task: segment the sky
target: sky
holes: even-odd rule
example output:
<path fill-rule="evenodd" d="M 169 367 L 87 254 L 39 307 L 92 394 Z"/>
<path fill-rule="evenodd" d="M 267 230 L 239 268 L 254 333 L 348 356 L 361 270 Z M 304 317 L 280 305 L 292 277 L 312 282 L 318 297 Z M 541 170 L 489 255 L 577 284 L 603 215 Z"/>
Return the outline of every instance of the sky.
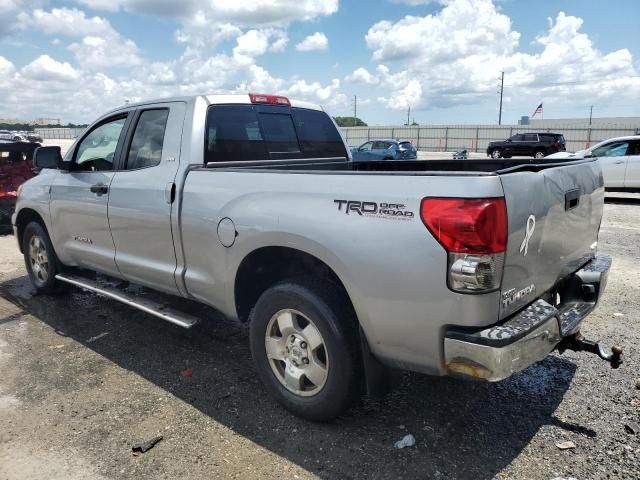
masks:
<path fill-rule="evenodd" d="M 594 117 L 640 116 L 640 0 L 631 0 L 301 0 L 0 0 L 0 118 L 34 119 L 40 117 L 62 118 L 63 123 L 89 122 L 108 110 L 132 101 L 171 96 L 211 93 L 275 93 L 320 104 L 332 115 L 350 116 L 357 96 L 357 115 L 370 125 L 402 124 L 408 117 L 421 124 L 497 124 L 499 77 L 505 71 L 503 123 L 515 123 L 523 115 L 530 115 L 542 101 L 545 118 L 587 117 L 592 105 Z"/>

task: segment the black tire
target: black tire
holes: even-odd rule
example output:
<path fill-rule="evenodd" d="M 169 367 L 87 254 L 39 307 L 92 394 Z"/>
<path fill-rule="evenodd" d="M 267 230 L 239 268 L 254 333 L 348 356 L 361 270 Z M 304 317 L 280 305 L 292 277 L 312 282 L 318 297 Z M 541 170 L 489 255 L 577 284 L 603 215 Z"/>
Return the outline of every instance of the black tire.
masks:
<path fill-rule="evenodd" d="M 32 221 L 25 228 L 22 240 L 22 247 L 26 268 L 32 283 L 39 294 L 51 294 L 63 292 L 67 290 L 66 285 L 55 279 L 56 275 L 61 272 L 62 266 L 57 257 L 46 229 L 38 222 Z M 39 259 L 34 258 L 34 253 L 37 249 L 36 244 L 42 249 Z M 46 261 L 46 268 L 42 267 Z"/>
<path fill-rule="evenodd" d="M 250 341 L 252 355 L 259 377 L 269 392 L 287 409 L 298 416 L 312 421 L 329 421 L 344 412 L 361 395 L 361 385 L 359 374 L 361 367 L 356 319 L 345 294 L 332 283 L 308 278 L 303 278 L 277 284 L 263 293 L 250 314 Z M 303 314 L 295 321 L 304 322 L 308 316 L 321 335 L 326 361 L 326 376 L 322 387 L 313 386 L 319 390 L 306 396 L 295 393 L 284 385 L 282 377 L 291 364 L 290 360 L 270 360 L 267 355 L 266 340 L 277 314 L 290 309 Z M 288 349 L 292 337 L 282 333 L 280 337 Z M 279 379 L 276 364 L 281 365 L 283 372 Z M 301 365 L 302 371 L 312 365 Z"/>
<path fill-rule="evenodd" d="M 495 148 L 491 150 L 490 156 L 491 158 L 496 159 L 502 158 L 502 150 L 499 148 Z"/>

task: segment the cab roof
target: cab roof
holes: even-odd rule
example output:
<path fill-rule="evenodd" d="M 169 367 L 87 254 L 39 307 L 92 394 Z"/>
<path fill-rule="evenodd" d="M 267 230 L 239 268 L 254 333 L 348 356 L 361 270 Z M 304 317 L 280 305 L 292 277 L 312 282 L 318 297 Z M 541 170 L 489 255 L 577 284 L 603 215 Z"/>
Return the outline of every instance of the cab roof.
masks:
<path fill-rule="evenodd" d="M 127 109 L 157 104 L 161 103 L 180 102 L 189 103 L 201 99 L 205 100 L 209 105 L 222 104 L 252 104 L 251 98 L 249 93 L 245 94 L 221 94 L 199 95 L 161 98 L 132 103 L 124 105 L 112 110 L 109 114 Z M 292 99 L 288 99 L 290 103 L 291 107 L 302 108 L 321 111 L 324 109 L 319 105 L 304 101 Z"/>

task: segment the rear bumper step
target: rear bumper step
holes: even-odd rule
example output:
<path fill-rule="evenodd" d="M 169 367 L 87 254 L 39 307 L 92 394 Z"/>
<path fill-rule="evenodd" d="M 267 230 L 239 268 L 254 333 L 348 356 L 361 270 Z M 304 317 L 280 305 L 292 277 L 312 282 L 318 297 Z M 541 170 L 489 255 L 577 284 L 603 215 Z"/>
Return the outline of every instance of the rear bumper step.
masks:
<path fill-rule="evenodd" d="M 157 302 L 131 294 L 99 280 L 92 279 L 76 274 L 65 273 L 56 275 L 56 279 L 96 293 L 128 305 L 186 329 L 193 328 L 200 320 L 196 317 L 179 311 L 165 304 Z"/>
<path fill-rule="evenodd" d="M 598 255 L 583 267 L 558 285 L 558 292 L 562 303 L 556 308 L 544 300 L 538 299 L 529 306 L 503 323 L 478 331 L 471 332 L 454 328 L 446 332 L 444 342 L 445 364 L 449 375 L 489 381 L 500 381 L 536 362 L 542 360 L 562 342 L 564 348 L 568 348 L 597 353 L 603 350 L 593 342 L 576 342 L 581 321 L 594 309 L 605 286 L 608 272 L 611 265 L 611 257 L 604 255 Z M 620 347 L 615 347 L 612 356 L 604 353 L 600 357 L 614 365 L 618 363 L 621 352 Z"/>

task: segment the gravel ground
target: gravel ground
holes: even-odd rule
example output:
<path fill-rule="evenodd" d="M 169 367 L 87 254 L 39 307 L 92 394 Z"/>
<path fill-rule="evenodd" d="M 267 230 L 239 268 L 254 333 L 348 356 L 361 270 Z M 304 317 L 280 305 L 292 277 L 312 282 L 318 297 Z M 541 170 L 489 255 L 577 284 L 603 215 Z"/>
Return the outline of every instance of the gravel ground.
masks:
<path fill-rule="evenodd" d="M 640 196 L 607 202 L 600 241 L 601 249 L 613 254 L 614 262 L 602 304 L 584 323 L 585 335 L 625 346 L 625 364 L 617 371 L 592 355 L 571 353 L 552 356 L 499 384 L 470 383 L 409 373 L 400 375 L 397 387 L 383 400 L 367 401 L 331 424 L 314 424 L 294 418 L 268 398 L 255 378 L 245 329 L 225 321 L 208 309 L 180 302 L 211 320 L 204 327 L 187 332 L 119 304 L 76 289 L 65 297 L 34 296 L 12 236 L 0 238 L 0 479 L 279 478 L 324 478 L 545 479 L 640 478 L 640 434 L 627 433 L 625 424 L 640 422 L 638 339 L 640 284 Z M 131 451 L 132 445 L 159 435 L 165 438 L 151 450 L 136 457 Z M 416 437 L 416 446 L 395 450 L 393 444 L 409 432 Z M 561 450 L 555 444 L 571 440 L 576 448 Z M 180 372 L 190 367 L 194 373 L 183 379 Z"/>

